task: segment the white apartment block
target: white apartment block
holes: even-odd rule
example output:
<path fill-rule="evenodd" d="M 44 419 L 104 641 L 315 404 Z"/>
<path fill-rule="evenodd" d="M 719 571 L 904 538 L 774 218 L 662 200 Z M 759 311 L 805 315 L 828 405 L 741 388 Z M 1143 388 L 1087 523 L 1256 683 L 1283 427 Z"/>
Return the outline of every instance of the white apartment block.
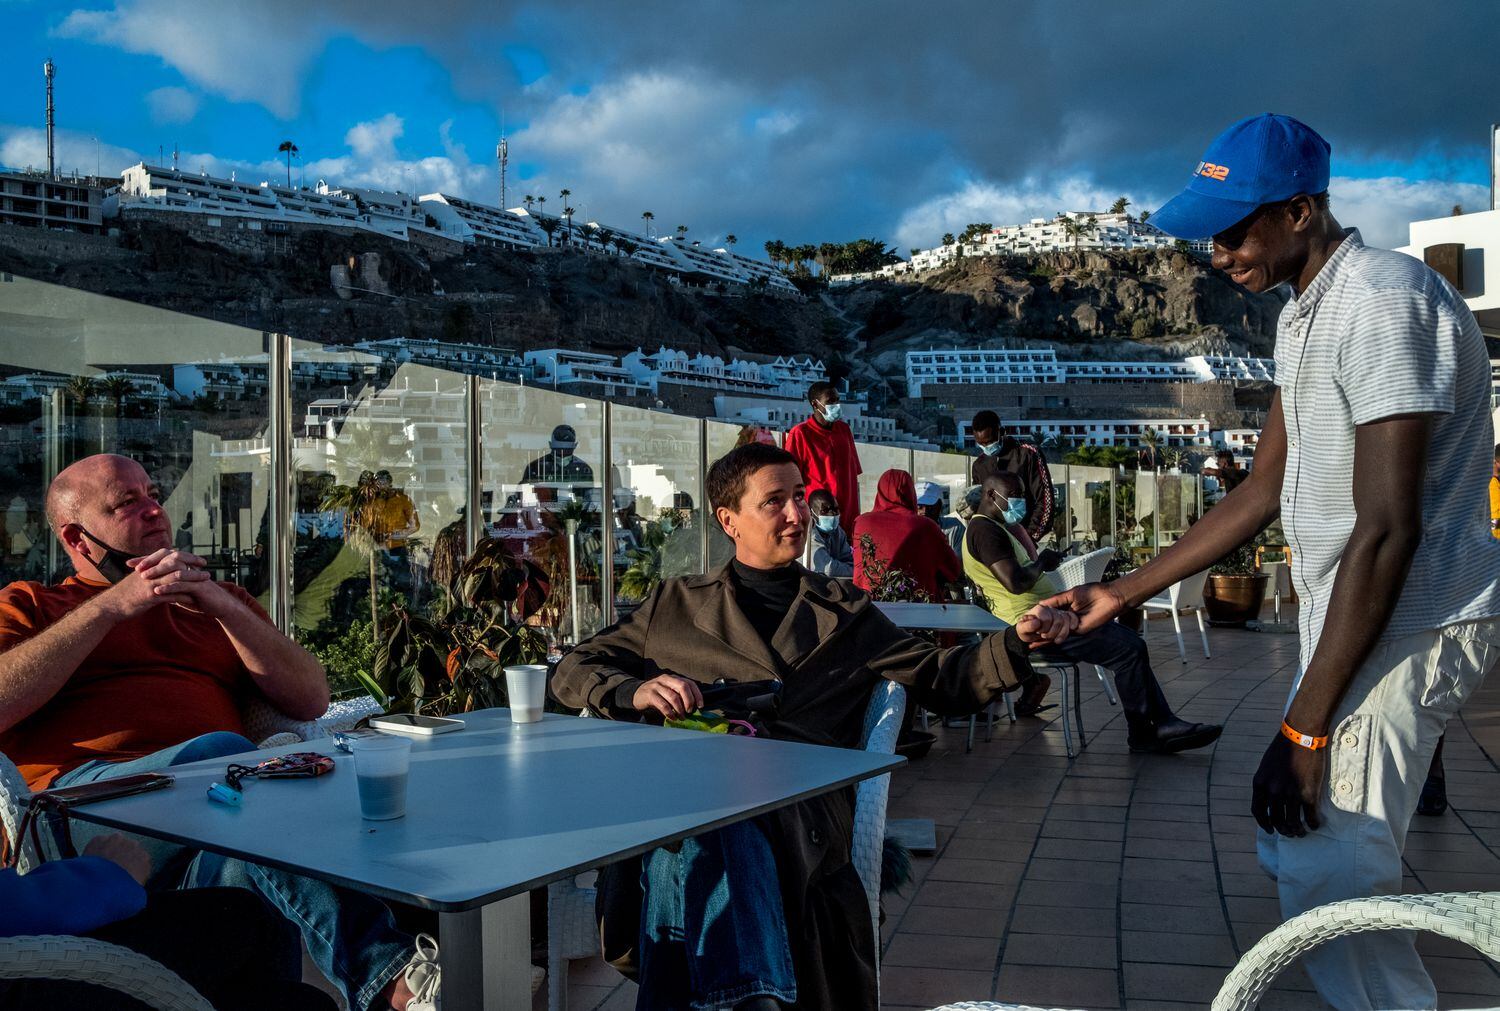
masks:
<path fill-rule="evenodd" d="M 715 418 L 726 423 L 742 425 L 752 424 L 780 431 L 786 431 L 810 417 L 810 407 L 805 399 L 776 399 L 730 395 L 714 396 Z M 909 443 L 913 441 L 910 436 L 898 429 L 895 420 L 866 414 L 862 404 L 846 400 L 841 420 L 848 422 L 855 440 L 869 443 Z"/>
<path fill-rule="evenodd" d="M 1213 432 L 1213 440 L 1216 449 L 1222 447 L 1230 450 L 1235 456 L 1238 462 L 1243 463 L 1253 458 L 1260 433 L 1258 429 L 1226 429 Z"/>
<path fill-rule="evenodd" d="M 1233 356 L 1193 356 L 1182 361 L 1060 361 L 1053 349 L 1000 349 L 948 348 L 906 353 L 906 378 L 909 397 L 924 397 L 926 387 L 949 384 L 1061 383 L 1160 382 L 1197 382 L 1274 379 L 1274 360 Z"/>
<path fill-rule="evenodd" d="M 939 269 L 961 256 L 974 257 L 1029 254 L 1077 250 L 1116 250 L 1174 248 L 1179 240 L 1130 215 L 1105 212 L 1069 211 L 1052 218 L 1035 218 L 1023 224 L 1000 226 L 967 242 L 940 246 L 914 254 L 910 260 L 882 267 L 879 271 L 830 277 L 830 284 L 847 284 Z M 1194 241 L 1186 244 L 1197 252 L 1211 252 L 1211 244 L 1206 241 Z"/>
<path fill-rule="evenodd" d="M 0 381 L 0 405 L 17 406 L 38 398 L 49 396 L 53 391 L 66 389 L 70 376 L 50 373 L 29 373 L 12 376 Z"/>
<path fill-rule="evenodd" d="M 395 217 L 392 210 L 400 206 L 401 194 L 381 194 L 376 212 L 367 209 L 354 195 L 320 184 L 317 189 L 285 186 L 267 182 L 256 184 L 140 163 L 125 169 L 112 208 L 127 216 L 138 211 L 169 211 L 200 216 L 207 227 L 221 227 L 223 218 L 244 218 L 247 230 L 258 230 L 266 223 L 292 223 L 367 230 L 405 241 L 411 222 Z"/>
<path fill-rule="evenodd" d="M 779 356 L 772 361 L 760 362 L 738 358 L 729 360 L 701 353 L 690 357 L 686 352 L 661 346 L 656 352 L 648 354 L 639 349 L 621 358 L 622 366 L 656 393 L 661 382 L 715 389 L 730 393 L 758 394 L 796 399 L 804 395 L 808 386 L 826 377 L 826 364 L 809 356 Z"/>
<path fill-rule="evenodd" d="M 171 387 L 179 395 L 190 398 L 201 396 L 222 400 L 258 400 L 267 396 L 269 388 L 269 354 L 258 354 L 198 360 L 174 365 Z M 355 350 L 323 349 L 319 350 L 297 349 L 292 356 L 292 387 L 295 392 L 305 392 L 336 385 L 360 385 L 374 382 L 379 378 L 380 358 Z"/>
<path fill-rule="evenodd" d="M 522 357 L 510 350 L 462 342 L 448 342 L 431 339 L 399 337 L 379 340 L 356 342 L 353 347 L 394 365 L 411 364 L 522 383 L 529 381 L 533 373 Z"/>
<path fill-rule="evenodd" d="M 420 197 L 420 207 L 442 233 L 467 244 L 514 249 L 528 249 L 545 245 L 548 237 L 523 210 L 504 210 L 443 193 L 432 193 Z"/>
<path fill-rule="evenodd" d="M 1142 434 L 1149 429 L 1156 433 L 1160 446 L 1183 449 L 1210 449 L 1214 447 L 1212 426 L 1206 418 L 1118 419 L 1080 418 L 1066 419 L 1002 419 L 1003 426 L 1011 432 L 1024 435 L 1038 433 L 1042 438 L 1055 440 L 1059 445 L 1076 446 L 1137 446 Z M 972 436 L 967 423 L 962 423 L 960 433 L 965 445 L 972 445 Z"/>
<path fill-rule="evenodd" d="M 525 352 L 524 361 L 533 367 L 537 385 L 561 389 L 565 387 L 570 391 L 605 399 L 651 393 L 652 387 L 632 374 L 611 355 L 557 348 Z"/>

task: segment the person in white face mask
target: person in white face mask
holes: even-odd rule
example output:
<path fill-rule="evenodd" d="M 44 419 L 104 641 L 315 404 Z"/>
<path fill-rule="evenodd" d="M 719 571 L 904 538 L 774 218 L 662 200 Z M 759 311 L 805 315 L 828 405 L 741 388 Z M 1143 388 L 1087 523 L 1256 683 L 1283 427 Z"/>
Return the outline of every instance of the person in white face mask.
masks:
<path fill-rule="evenodd" d="M 786 436 L 784 448 L 794 456 L 802 470 L 808 492 L 824 489 L 831 493 L 839 507 L 840 523 L 846 534 L 852 534 L 853 524 L 860 512 L 858 479 L 862 469 L 850 427 L 842 418 L 843 408 L 838 391 L 831 382 L 816 382 L 809 388 L 808 397 L 813 412 L 810 418 L 794 427 Z"/>
<path fill-rule="evenodd" d="M 853 577 L 853 557 L 852 546 L 840 523 L 840 512 L 836 501 L 828 491 L 820 489 L 809 496 L 808 501 L 813 520 L 811 535 L 812 554 L 810 568 L 820 574 L 838 577 Z"/>
<path fill-rule="evenodd" d="M 1022 525 L 1027 506 L 1018 475 L 1002 471 L 985 479 L 981 501 L 969 524 L 963 547 L 963 572 L 982 593 L 987 607 L 1002 620 L 1013 624 L 1041 599 L 1059 592 L 1054 572 L 1063 555 L 1049 549 L 1038 549 Z M 1068 663 L 1093 663 L 1112 670 L 1128 728 L 1128 745 L 1131 751 L 1169 753 L 1208 746 L 1220 736 L 1221 726 L 1186 722 L 1174 715 L 1151 668 L 1145 642 L 1140 635 L 1114 621 L 1085 634 L 1074 634 L 1065 641 L 1036 650 L 1037 658 Z M 1038 685 L 1029 686 L 1016 706 L 1017 715 L 1032 715 L 1040 709 L 1047 685 L 1044 677 Z"/>
<path fill-rule="evenodd" d="M 1018 440 L 1009 435 L 995 411 L 983 410 L 974 415 L 971 429 L 979 454 L 972 466 L 971 480 L 973 484 L 982 486 L 987 478 L 1004 470 L 1017 475 L 1022 483 L 1021 496 L 1026 500 L 1027 509 L 1022 519 L 1025 529 L 1033 540 L 1039 541 L 1051 531 L 1054 509 L 1054 492 L 1052 480 L 1045 459 L 1035 446 Z"/>

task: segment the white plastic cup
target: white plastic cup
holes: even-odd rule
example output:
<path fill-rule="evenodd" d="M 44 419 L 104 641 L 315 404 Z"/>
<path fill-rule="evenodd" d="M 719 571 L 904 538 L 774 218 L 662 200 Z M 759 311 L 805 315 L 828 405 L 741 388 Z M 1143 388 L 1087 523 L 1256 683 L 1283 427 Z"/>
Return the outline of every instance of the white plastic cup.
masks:
<path fill-rule="evenodd" d="M 527 723 L 538 722 L 542 718 L 548 667 L 543 664 L 510 665 L 504 668 L 510 705 L 510 714 L 513 723 Z"/>
<path fill-rule="evenodd" d="M 357 777 L 362 818 L 369 820 L 391 820 L 403 817 L 405 812 L 411 745 L 411 739 L 387 734 L 378 734 L 367 737 L 353 738 L 350 743 Z"/>

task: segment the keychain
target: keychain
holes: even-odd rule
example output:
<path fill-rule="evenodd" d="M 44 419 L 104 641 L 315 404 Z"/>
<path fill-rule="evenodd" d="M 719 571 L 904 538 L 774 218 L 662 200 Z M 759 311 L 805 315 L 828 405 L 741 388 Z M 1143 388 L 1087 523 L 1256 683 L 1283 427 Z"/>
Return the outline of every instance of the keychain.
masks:
<path fill-rule="evenodd" d="M 335 766 L 334 758 L 318 753 L 307 752 L 290 754 L 269 759 L 254 766 L 233 764 L 228 767 L 224 783 L 215 782 L 208 787 L 207 794 L 210 800 L 229 806 L 240 806 L 243 798 L 242 780 L 257 778 L 312 778 L 332 772 Z"/>

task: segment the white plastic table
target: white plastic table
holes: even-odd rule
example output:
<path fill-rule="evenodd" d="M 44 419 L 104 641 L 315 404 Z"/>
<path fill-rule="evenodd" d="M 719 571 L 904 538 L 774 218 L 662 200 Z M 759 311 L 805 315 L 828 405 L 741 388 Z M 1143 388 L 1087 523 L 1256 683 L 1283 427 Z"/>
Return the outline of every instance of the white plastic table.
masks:
<path fill-rule="evenodd" d="M 879 602 L 875 606 L 899 628 L 974 633 L 987 633 L 1003 631 L 1009 626 L 987 610 L 976 605 L 964 603 L 927 603 Z"/>
<path fill-rule="evenodd" d="M 467 714 L 465 730 L 414 740 L 406 816 L 398 821 L 368 822 L 360 819 L 353 762 L 327 739 L 254 753 L 256 758 L 308 750 L 336 756 L 336 771 L 318 779 L 249 781 L 241 808 L 209 802 L 204 792 L 234 758 L 222 758 L 175 767 L 172 788 L 79 808 L 74 817 L 248 860 L 440 912 L 444 1011 L 530 1007 L 529 889 L 888 772 L 905 759 L 860 751 L 557 716 L 529 725 L 511 725 L 507 709 Z"/>

